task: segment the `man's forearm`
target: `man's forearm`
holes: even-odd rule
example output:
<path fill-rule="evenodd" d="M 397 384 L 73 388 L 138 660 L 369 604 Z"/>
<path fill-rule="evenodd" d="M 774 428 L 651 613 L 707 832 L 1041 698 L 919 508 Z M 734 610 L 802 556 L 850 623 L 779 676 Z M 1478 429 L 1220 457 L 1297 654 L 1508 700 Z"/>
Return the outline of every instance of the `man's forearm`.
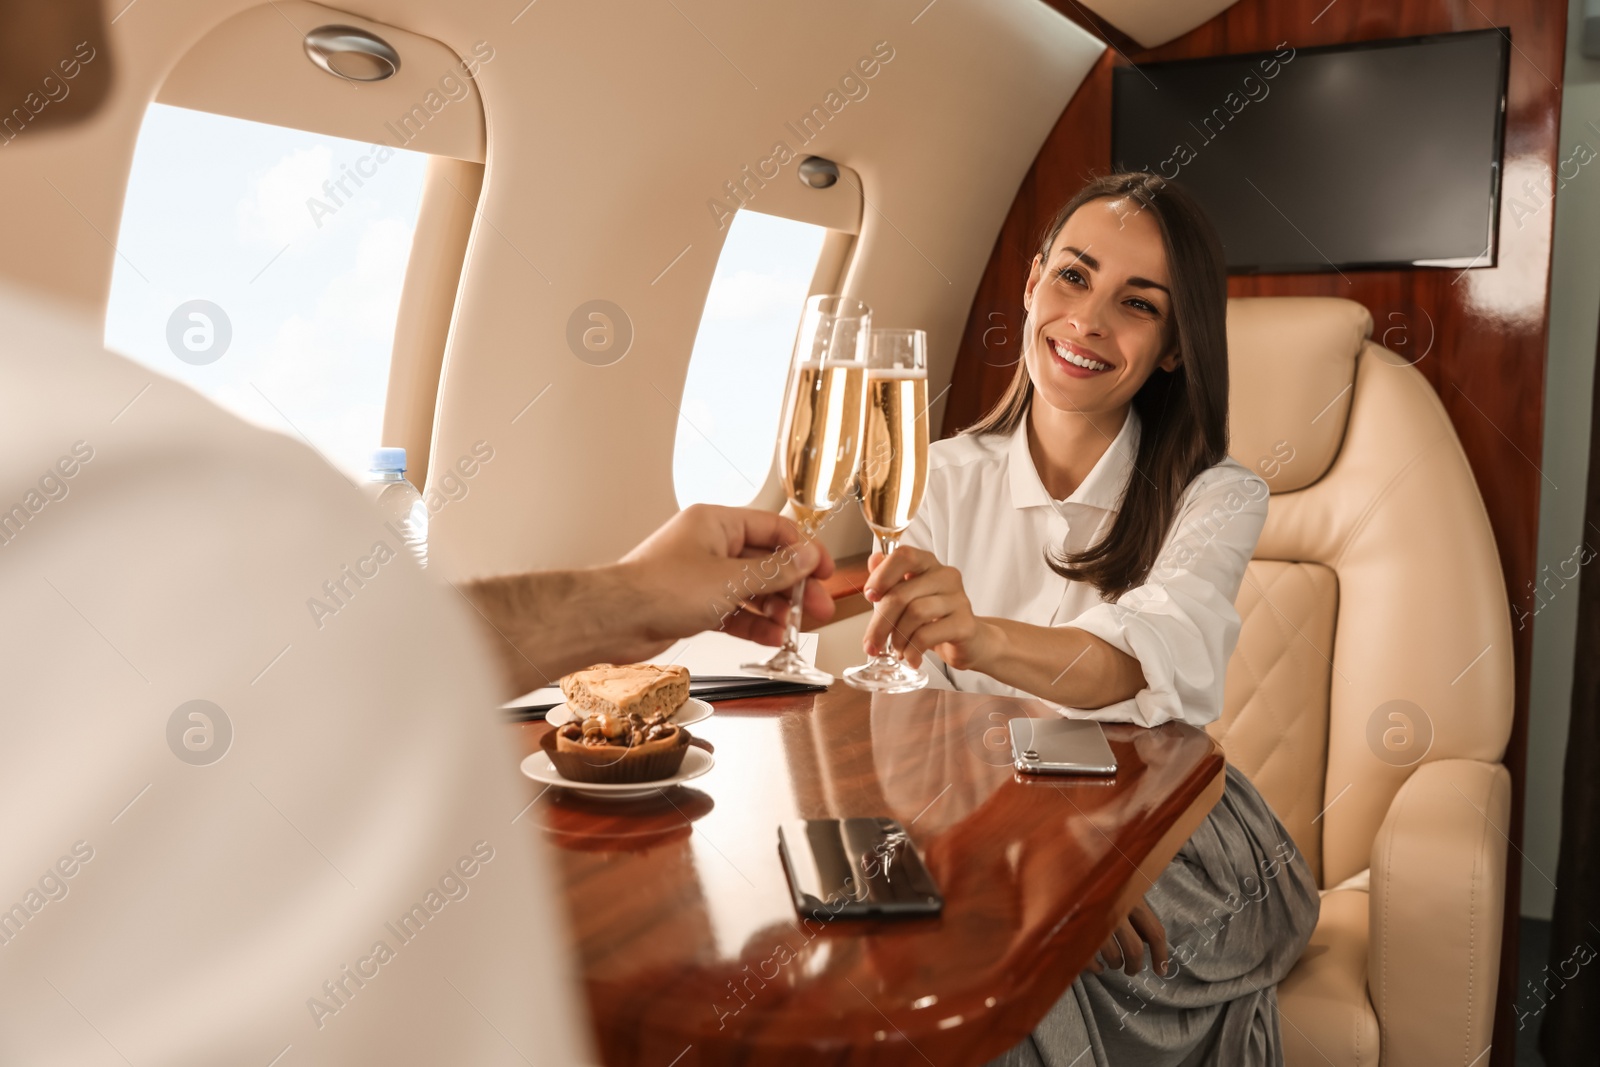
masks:
<path fill-rule="evenodd" d="M 647 633 L 645 616 L 640 610 L 638 592 L 625 563 L 581 570 L 545 572 L 482 579 L 462 584 L 461 589 L 477 610 L 494 654 L 502 666 L 508 698 L 545 685 L 554 685 L 562 675 L 600 661 L 634 662 L 659 652 L 664 643 Z"/>
<path fill-rule="evenodd" d="M 788 605 L 783 593 L 812 572 L 826 578 L 834 567 L 824 548 L 802 541 L 791 521 L 765 512 L 696 505 L 679 512 L 615 565 L 479 579 L 460 586 L 481 617 L 486 638 L 504 670 L 508 697 L 554 683 L 562 675 L 598 662 L 631 663 L 653 659 L 678 639 L 711 629 L 768 644 L 778 643 Z M 832 614 L 830 598 L 819 583 L 809 583 L 808 610 L 824 621 Z"/>

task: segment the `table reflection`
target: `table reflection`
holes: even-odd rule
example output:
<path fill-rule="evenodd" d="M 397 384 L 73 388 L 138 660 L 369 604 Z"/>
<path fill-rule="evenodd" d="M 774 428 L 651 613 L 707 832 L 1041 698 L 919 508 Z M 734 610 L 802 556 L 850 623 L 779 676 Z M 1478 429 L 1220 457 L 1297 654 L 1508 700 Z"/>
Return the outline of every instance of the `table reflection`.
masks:
<path fill-rule="evenodd" d="M 925 834 L 939 834 L 974 812 L 1012 776 L 1007 721 L 1020 715 L 1049 713 L 1046 704 L 926 689 L 906 694 L 872 694 L 869 715 L 874 764 L 888 809 L 904 825 L 916 824 Z"/>

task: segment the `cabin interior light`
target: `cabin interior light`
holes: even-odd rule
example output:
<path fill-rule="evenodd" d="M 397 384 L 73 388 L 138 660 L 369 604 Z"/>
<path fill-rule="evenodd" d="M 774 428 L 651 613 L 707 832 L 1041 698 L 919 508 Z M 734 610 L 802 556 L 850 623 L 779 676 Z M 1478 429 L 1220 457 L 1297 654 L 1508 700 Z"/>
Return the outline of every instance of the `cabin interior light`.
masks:
<path fill-rule="evenodd" d="M 837 182 L 839 177 L 839 168 L 833 161 L 817 156 L 809 156 L 800 163 L 798 169 L 798 176 L 803 183 L 812 188 L 819 189 L 829 188 Z"/>
<path fill-rule="evenodd" d="M 385 80 L 397 72 L 400 66 L 399 54 L 384 40 L 371 32 L 349 25 L 331 24 L 316 28 L 306 35 L 304 43 L 306 53 L 313 63 L 334 76 L 353 82 L 373 82 Z"/>

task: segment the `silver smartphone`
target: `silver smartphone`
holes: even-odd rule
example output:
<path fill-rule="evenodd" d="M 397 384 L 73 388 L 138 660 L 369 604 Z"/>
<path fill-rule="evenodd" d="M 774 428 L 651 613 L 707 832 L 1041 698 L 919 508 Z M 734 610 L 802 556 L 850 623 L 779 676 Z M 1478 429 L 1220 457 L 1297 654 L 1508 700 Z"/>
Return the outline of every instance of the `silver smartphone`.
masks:
<path fill-rule="evenodd" d="M 1100 724 L 1094 721 L 1052 716 L 1048 718 L 1013 718 L 1008 722 L 1014 767 L 1021 772 L 1037 774 L 1065 774 L 1110 775 L 1116 774 L 1117 764 Z"/>

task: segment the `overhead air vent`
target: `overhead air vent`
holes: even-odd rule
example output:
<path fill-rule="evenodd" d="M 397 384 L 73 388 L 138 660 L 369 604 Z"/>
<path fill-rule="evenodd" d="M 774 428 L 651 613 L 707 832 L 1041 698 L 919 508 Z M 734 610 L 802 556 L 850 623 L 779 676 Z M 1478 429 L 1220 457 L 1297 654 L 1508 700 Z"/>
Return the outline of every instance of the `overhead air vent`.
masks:
<path fill-rule="evenodd" d="M 347 25 L 332 24 L 319 27 L 306 34 L 304 44 L 306 52 L 313 63 L 333 75 L 352 82 L 375 82 L 387 79 L 399 71 L 400 59 L 397 52 L 384 40 L 371 32 Z"/>

